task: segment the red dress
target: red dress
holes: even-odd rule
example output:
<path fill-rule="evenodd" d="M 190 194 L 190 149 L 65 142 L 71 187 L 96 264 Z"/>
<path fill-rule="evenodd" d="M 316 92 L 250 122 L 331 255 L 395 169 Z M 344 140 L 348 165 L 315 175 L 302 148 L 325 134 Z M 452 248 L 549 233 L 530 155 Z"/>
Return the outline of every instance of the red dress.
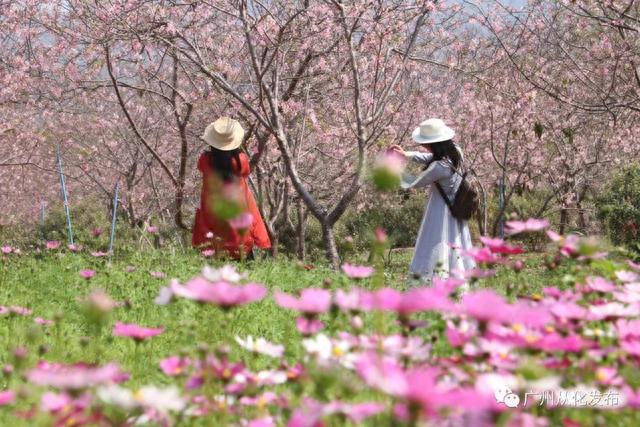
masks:
<path fill-rule="evenodd" d="M 230 226 L 228 221 L 217 217 L 212 210 L 217 197 L 221 197 L 221 180 L 214 171 L 209 157 L 210 153 L 204 152 L 198 160 L 198 168 L 203 176 L 203 181 L 200 206 L 196 213 L 191 245 L 200 249 L 224 249 L 235 258 L 239 258 L 239 250 L 242 243 L 245 256 L 251 251 L 254 245 L 266 250 L 272 246 L 264 223 L 253 195 L 248 186 L 247 180 L 250 170 L 248 157 L 243 153 L 239 154 L 239 165 L 236 159 L 232 160 L 232 169 L 238 178 L 236 182 L 239 198 L 244 210 L 252 214 L 254 220 L 247 232 L 241 233 Z M 213 233 L 214 238 L 207 238 L 207 233 Z"/>

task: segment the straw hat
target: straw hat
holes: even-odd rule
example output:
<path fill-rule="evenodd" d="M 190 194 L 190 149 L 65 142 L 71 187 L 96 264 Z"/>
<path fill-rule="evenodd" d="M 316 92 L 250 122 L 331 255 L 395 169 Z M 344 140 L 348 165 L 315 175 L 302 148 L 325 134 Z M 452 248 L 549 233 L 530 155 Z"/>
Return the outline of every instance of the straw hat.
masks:
<path fill-rule="evenodd" d="M 434 118 L 423 121 L 412 133 L 412 139 L 419 144 L 429 144 L 451 140 L 455 135 L 455 131 L 447 126 L 441 119 Z"/>
<path fill-rule="evenodd" d="M 205 129 L 202 139 L 209 145 L 219 150 L 228 151 L 238 148 L 242 144 L 245 132 L 239 122 L 233 119 L 226 117 L 221 117 L 214 122 L 210 123 Z"/>

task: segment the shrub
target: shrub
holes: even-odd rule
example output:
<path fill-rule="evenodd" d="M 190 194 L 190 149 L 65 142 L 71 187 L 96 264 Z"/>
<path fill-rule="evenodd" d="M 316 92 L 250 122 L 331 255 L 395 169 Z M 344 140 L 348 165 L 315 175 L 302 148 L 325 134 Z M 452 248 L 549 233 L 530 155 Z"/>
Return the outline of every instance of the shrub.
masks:
<path fill-rule="evenodd" d="M 610 179 L 596 199 L 597 216 L 602 222 L 609 237 L 614 244 L 627 246 L 639 252 L 640 250 L 640 164 L 634 164 L 625 167 Z"/>

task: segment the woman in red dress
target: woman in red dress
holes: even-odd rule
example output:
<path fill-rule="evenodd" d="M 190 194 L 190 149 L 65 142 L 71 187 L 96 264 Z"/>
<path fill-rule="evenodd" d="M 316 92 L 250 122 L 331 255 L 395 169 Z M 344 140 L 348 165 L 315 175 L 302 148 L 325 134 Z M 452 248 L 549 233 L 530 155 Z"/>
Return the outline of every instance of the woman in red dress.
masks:
<path fill-rule="evenodd" d="M 192 239 L 192 245 L 201 250 L 207 249 L 224 250 L 235 259 L 251 255 L 254 245 L 266 250 L 272 246 L 264 223 L 253 195 L 248 186 L 247 180 L 250 170 L 248 157 L 240 149 L 244 136 L 244 130 L 236 120 L 224 117 L 208 125 L 202 138 L 211 148 L 199 157 L 198 168 L 203 176 L 203 181 L 200 206 L 196 213 Z"/>

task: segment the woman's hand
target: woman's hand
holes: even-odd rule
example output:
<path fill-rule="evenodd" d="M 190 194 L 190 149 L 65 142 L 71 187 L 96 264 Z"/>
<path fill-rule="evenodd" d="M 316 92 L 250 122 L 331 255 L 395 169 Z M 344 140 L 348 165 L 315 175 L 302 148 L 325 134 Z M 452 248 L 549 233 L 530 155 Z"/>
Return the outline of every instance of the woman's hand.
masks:
<path fill-rule="evenodd" d="M 405 152 L 403 148 L 399 145 L 393 145 L 388 149 L 391 151 L 395 152 L 400 155 L 405 156 Z"/>

